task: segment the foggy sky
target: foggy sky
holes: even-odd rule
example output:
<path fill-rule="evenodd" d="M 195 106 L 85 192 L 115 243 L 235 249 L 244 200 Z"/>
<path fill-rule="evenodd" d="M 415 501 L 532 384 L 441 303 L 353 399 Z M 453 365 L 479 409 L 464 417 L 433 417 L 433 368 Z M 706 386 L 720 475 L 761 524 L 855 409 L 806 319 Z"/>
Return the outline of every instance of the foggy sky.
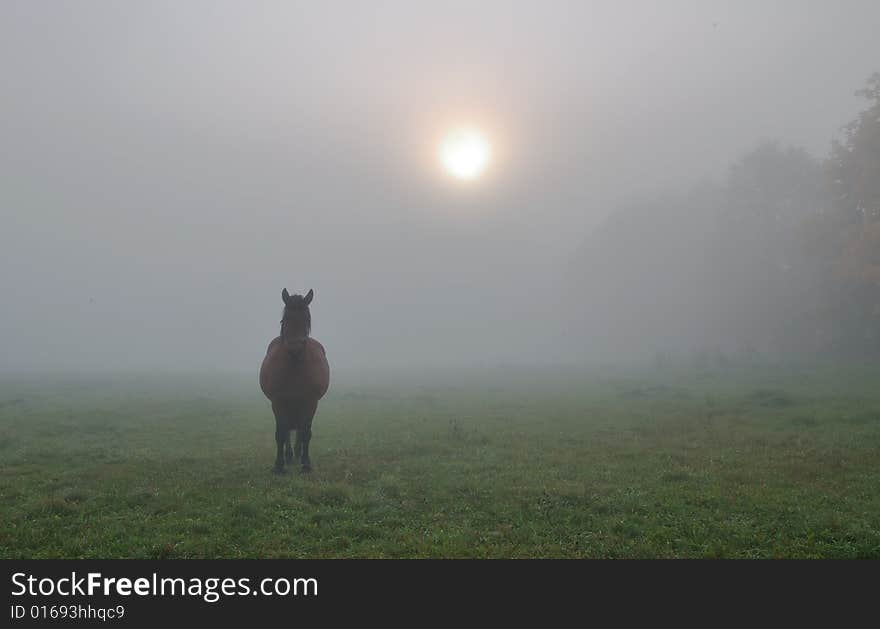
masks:
<path fill-rule="evenodd" d="M 0 295 L 0 371 L 126 369 L 257 371 L 268 341 L 278 333 L 282 287 L 301 294 L 314 287 L 313 335 L 325 344 L 332 366 L 539 363 L 576 359 L 560 316 L 566 288 L 559 272 L 601 219 L 627 200 L 724 174 L 731 161 L 763 139 L 775 138 L 823 157 L 839 127 L 853 118 L 860 104 L 853 94 L 880 62 L 880 4 L 874 0 L 831 2 L 314 2 L 45 2 L 4 0 L 0 7 Z M 444 176 L 430 158 L 442 125 L 471 119 L 487 129 L 499 153 L 486 180 L 463 187 Z"/>

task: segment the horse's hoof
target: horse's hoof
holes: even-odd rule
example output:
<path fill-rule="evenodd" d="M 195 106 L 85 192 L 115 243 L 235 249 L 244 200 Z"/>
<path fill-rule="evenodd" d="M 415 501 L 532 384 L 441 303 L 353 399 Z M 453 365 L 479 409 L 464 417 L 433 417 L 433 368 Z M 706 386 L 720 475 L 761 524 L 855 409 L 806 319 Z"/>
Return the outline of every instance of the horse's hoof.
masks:
<path fill-rule="evenodd" d="M 308 463 L 306 463 L 302 465 L 301 469 L 301 473 L 304 474 L 308 473 L 312 471 L 312 466 Z"/>
<path fill-rule="evenodd" d="M 273 468 L 273 473 L 276 475 L 281 475 L 286 474 L 287 470 L 283 467 L 280 467 L 276 466 L 274 467 Z"/>

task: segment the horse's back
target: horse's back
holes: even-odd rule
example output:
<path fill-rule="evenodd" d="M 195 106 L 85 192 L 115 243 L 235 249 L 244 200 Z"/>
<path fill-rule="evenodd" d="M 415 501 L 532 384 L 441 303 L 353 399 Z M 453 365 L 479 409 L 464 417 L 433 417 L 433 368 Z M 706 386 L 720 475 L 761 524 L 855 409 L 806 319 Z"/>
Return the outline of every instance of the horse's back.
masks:
<path fill-rule="evenodd" d="M 260 370 L 260 385 L 264 395 L 272 401 L 291 400 L 319 400 L 325 395 L 329 387 L 329 365 L 323 345 L 315 339 L 308 337 L 301 357 L 293 358 L 286 350 L 280 336 L 270 342 Z"/>

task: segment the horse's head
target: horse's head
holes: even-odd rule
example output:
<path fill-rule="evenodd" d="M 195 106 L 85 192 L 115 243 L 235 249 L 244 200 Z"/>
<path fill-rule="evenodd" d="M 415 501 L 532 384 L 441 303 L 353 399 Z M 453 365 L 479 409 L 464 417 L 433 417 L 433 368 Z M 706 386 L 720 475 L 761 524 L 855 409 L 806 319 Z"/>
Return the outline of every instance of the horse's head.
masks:
<path fill-rule="evenodd" d="M 290 295 L 285 287 L 282 292 L 282 299 L 285 305 L 281 322 L 281 338 L 288 351 L 293 355 L 297 355 L 303 350 L 311 328 L 311 319 L 309 307 L 315 293 L 310 289 L 306 295 Z"/>

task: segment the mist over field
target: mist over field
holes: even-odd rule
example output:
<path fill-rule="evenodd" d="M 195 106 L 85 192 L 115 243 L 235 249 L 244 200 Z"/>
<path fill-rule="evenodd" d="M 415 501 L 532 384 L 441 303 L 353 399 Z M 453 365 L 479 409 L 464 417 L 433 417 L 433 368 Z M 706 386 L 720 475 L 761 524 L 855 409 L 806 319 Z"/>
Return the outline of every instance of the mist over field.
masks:
<path fill-rule="evenodd" d="M 876 0 L 483 2 L 145 2 L 5 0 L 0 12 L 0 558 L 130 558 L 567 557 L 879 558 L 880 545 L 880 4 Z"/>
<path fill-rule="evenodd" d="M 877 84 L 865 83 L 878 68 L 880 4 L 866 2 L 746 2 L 370 3 L 234 3 L 4 2 L 0 12 L 0 137 L 0 292 L 3 296 L 0 365 L 2 372 L 183 371 L 256 372 L 269 340 L 278 333 L 282 287 L 301 294 L 314 287 L 313 334 L 324 343 L 333 368 L 531 365 L 763 354 L 878 355 L 875 199 L 877 122 L 867 117 L 842 175 L 830 176 L 829 164 L 845 162 L 831 140 L 848 141 L 843 127 L 877 104 Z M 460 120 L 480 125 L 493 142 L 492 162 L 483 180 L 466 185 L 451 180 L 434 161 L 434 144 L 444 125 Z"/>

